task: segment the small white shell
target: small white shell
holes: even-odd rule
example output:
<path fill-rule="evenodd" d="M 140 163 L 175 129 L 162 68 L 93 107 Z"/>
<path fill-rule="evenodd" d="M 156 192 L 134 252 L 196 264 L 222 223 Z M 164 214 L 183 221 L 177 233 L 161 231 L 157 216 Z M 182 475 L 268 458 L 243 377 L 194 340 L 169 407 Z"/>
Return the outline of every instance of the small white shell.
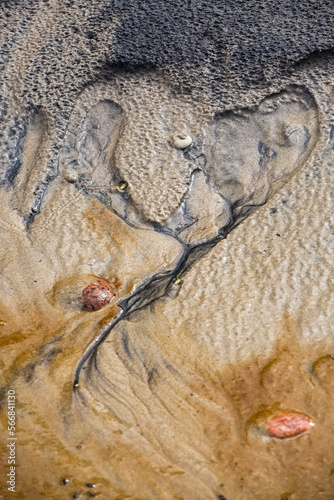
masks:
<path fill-rule="evenodd" d="M 64 169 L 63 175 L 64 179 L 68 182 L 71 183 L 75 183 L 78 179 L 78 172 L 75 170 L 70 168 L 65 170 Z"/>
<path fill-rule="evenodd" d="M 174 146 L 179 149 L 184 149 L 189 146 L 192 142 L 192 138 L 188 135 L 184 134 L 179 134 L 174 136 Z"/>

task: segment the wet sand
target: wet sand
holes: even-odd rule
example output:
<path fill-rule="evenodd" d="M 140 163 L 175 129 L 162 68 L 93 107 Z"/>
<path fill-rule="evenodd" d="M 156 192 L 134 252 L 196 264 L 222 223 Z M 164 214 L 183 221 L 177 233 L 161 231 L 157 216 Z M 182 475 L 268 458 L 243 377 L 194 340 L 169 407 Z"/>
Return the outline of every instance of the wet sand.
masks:
<path fill-rule="evenodd" d="M 331 500 L 334 496 L 334 427 L 333 265 L 333 194 L 332 190 L 333 140 L 332 110 L 334 106 L 332 81 L 333 61 L 329 58 L 304 62 L 290 74 L 245 98 L 232 111 L 218 112 L 211 101 L 176 88 L 170 77 L 151 70 L 115 71 L 114 77 L 80 89 L 61 130 L 43 108 L 30 117 L 19 154 L 22 165 L 11 185 L 4 184 L 0 189 L 1 235 L 0 337 L 2 457 L 0 498 L 47 499 L 81 498 L 161 500 L 269 500 Z M 16 391 L 16 493 L 7 492 L 8 420 L 7 391 Z M 101 310 L 83 310 L 82 290 L 102 279 L 108 282 L 116 296 Z M 270 435 L 270 418 L 293 414 L 315 425 L 292 437 L 281 438 Z M 38 210 L 36 187 L 50 173 L 49 160 L 56 157 L 58 173 L 47 185 Z M 181 132 L 193 139 L 188 149 L 176 147 L 175 134 Z M 68 168 L 78 174 L 74 184 L 65 179 Z M 122 313 L 122 319 L 108 330 Z"/>

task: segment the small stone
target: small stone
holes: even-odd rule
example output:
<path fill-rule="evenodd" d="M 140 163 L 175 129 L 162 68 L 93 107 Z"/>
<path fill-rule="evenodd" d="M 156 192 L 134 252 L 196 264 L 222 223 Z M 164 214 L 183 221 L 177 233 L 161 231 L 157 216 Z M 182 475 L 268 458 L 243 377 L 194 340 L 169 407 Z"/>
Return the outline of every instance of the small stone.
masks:
<path fill-rule="evenodd" d="M 303 414 L 295 412 L 288 412 L 271 417 L 267 422 L 269 436 L 277 438 L 282 439 L 293 437 L 306 432 L 310 430 L 315 425 L 313 420 L 309 417 Z"/>
<path fill-rule="evenodd" d="M 115 295 L 115 294 L 109 283 L 105 280 L 101 279 L 95 282 L 90 284 L 82 291 L 82 297 L 83 309 L 87 311 L 96 311 L 101 309 L 111 302 Z"/>
<path fill-rule="evenodd" d="M 179 134 L 174 137 L 174 146 L 178 149 L 184 149 L 191 145 L 192 141 L 192 139 L 189 135 L 183 134 Z"/>
<path fill-rule="evenodd" d="M 0 320 L 0 326 L 5 326 L 6 324 L 7 323 L 3 320 Z"/>
<path fill-rule="evenodd" d="M 69 483 L 69 479 L 65 478 L 62 480 L 62 484 L 65 485 L 67 485 Z"/>
<path fill-rule="evenodd" d="M 65 170 L 64 169 L 63 175 L 64 179 L 68 182 L 71 183 L 75 183 L 78 179 L 78 172 L 75 170 L 70 168 Z"/>
<path fill-rule="evenodd" d="M 93 483 L 88 483 L 85 485 L 89 488 L 95 488 L 96 485 Z"/>

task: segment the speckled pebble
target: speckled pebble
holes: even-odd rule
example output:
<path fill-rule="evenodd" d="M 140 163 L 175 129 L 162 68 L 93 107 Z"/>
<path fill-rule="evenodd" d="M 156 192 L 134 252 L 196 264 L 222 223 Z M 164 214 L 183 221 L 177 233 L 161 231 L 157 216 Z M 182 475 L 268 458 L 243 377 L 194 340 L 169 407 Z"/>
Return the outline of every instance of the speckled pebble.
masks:
<path fill-rule="evenodd" d="M 70 183 L 75 183 L 78 179 L 78 173 L 76 170 L 72 169 L 67 169 L 63 171 L 63 176 L 66 181 Z"/>
<path fill-rule="evenodd" d="M 87 311 L 96 311 L 101 309 L 111 302 L 115 295 L 114 291 L 110 285 L 106 280 L 101 279 L 87 286 L 82 292 L 82 297 L 83 309 Z"/>

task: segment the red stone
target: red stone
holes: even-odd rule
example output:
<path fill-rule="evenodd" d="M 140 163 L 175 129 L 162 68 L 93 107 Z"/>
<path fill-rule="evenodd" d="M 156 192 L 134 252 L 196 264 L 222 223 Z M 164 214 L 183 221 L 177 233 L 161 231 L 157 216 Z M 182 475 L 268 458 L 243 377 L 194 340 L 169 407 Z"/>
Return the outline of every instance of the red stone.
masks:
<path fill-rule="evenodd" d="M 308 431 L 314 426 L 314 421 L 309 417 L 303 414 L 295 412 L 291 412 L 272 416 L 267 422 L 268 428 L 268 432 L 269 436 L 279 438 L 281 439 L 293 437 Z"/>
<path fill-rule="evenodd" d="M 101 309 L 107 305 L 115 296 L 115 294 L 109 283 L 105 280 L 101 279 L 95 282 L 90 284 L 82 291 L 82 297 L 83 309 L 89 311 L 96 311 Z"/>

